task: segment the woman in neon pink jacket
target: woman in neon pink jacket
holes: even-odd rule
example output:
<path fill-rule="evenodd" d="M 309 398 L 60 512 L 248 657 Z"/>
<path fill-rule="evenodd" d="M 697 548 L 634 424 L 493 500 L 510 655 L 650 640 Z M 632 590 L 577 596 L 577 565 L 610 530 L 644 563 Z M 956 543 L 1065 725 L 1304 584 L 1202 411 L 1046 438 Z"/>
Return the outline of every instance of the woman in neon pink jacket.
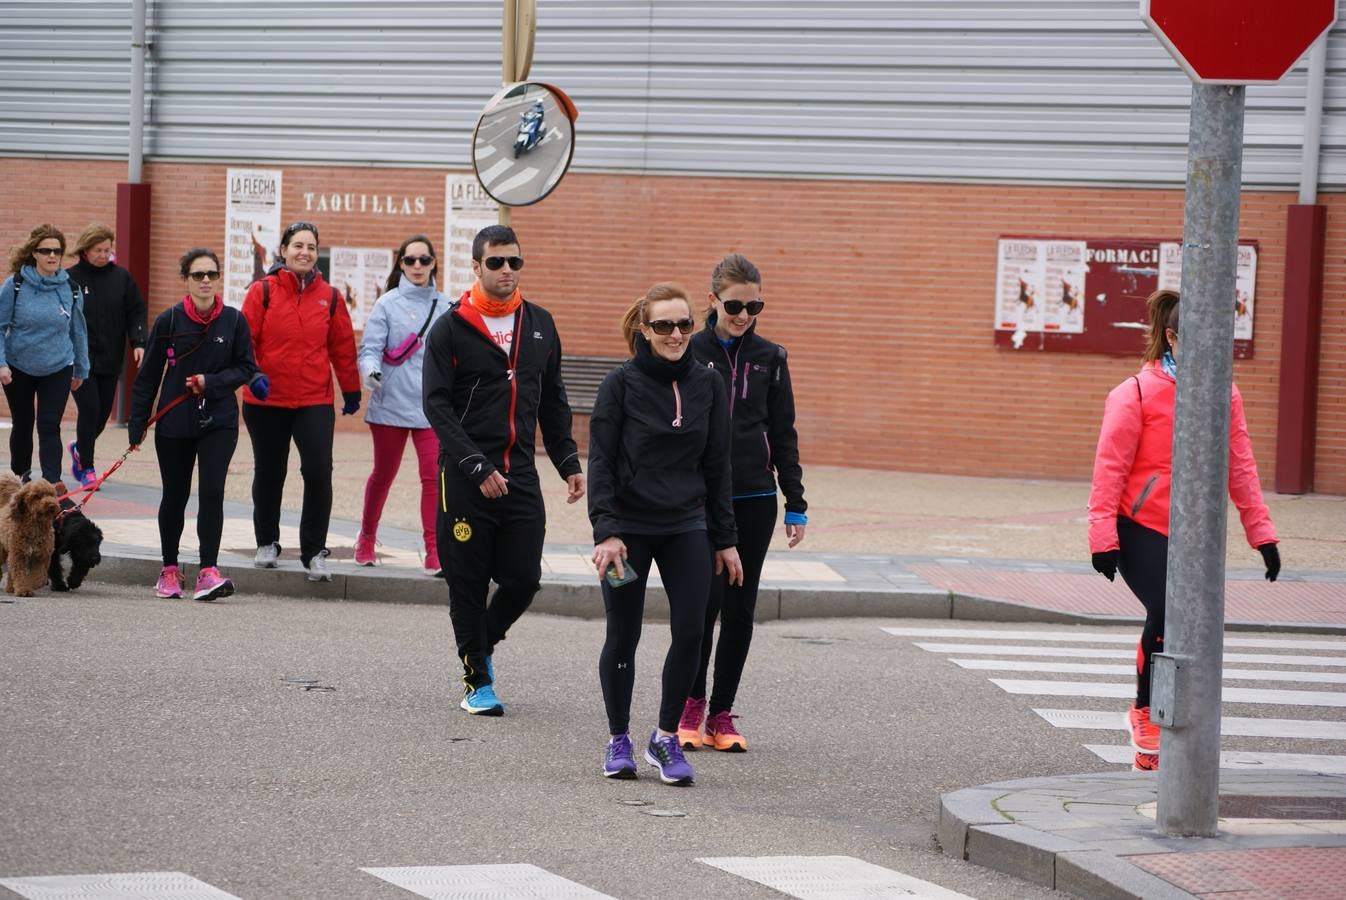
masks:
<path fill-rule="evenodd" d="M 1144 364 L 1138 374 L 1117 385 L 1108 395 L 1095 460 L 1089 504 L 1089 543 L 1094 568 L 1112 581 L 1118 571 L 1147 611 L 1137 654 L 1137 700 L 1128 715 L 1132 743 L 1137 751 L 1135 768 L 1156 769 L 1160 729 L 1150 721 L 1150 656 L 1162 649 L 1169 525 L 1170 479 L 1178 351 L 1178 292 L 1157 290 L 1147 301 L 1149 324 Z M 1276 533 L 1262 496 L 1239 390 L 1232 387 L 1229 470 L 1229 494 L 1238 509 L 1248 543 L 1262 553 L 1268 580 L 1274 581 L 1281 570 Z"/>

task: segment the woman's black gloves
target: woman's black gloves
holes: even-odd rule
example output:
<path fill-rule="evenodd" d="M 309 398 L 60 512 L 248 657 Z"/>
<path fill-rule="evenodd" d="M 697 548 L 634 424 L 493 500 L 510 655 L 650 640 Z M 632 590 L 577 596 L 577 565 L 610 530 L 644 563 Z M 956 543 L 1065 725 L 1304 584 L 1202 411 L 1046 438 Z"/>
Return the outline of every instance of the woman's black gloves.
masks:
<path fill-rule="evenodd" d="M 1113 550 L 1092 554 L 1092 565 L 1095 570 L 1106 577 L 1110 582 L 1114 581 L 1118 566 L 1119 550 Z"/>
<path fill-rule="evenodd" d="M 1277 543 L 1266 543 L 1257 548 L 1263 557 L 1266 569 L 1265 577 L 1267 581 L 1275 582 L 1281 569 L 1281 562 Z"/>

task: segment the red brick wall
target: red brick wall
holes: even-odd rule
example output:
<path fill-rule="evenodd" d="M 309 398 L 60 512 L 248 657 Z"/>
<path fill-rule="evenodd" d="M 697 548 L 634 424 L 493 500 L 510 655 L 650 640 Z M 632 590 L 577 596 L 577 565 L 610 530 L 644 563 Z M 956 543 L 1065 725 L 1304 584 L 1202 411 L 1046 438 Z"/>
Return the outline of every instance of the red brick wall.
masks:
<path fill-rule="evenodd" d="M 768 306 L 759 327 L 790 349 L 805 462 L 1007 477 L 1087 479 L 1104 394 L 1138 366 L 1132 358 L 999 350 L 991 345 L 996 241 L 1002 233 L 1078 236 L 1171 237 L 1181 233 L 1183 197 L 1179 190 L 627 176 L 571 174 L 545 203 L 513 212 L 528 261 L 525 291 L 556 314 L 568 353 L 622 356 L 618 322 L 626 304 L 655 280 L 680 280 L 701 303 L 712 264 L 729 251 L 744 251 L 762 269 Z M 438 170 L 284 167 L 283 223 L 303 216 L 319 224 L 324 244 L 393 247 L 416 229 L 443 239 L 443 172 Z M 1286 207 L 1297 199 L 1291 193 L 1245 193 L 1240 237 L 1260 242 L 1254 359 L 1234 364 L 1265 485 L 1273 474 Z M 11 244 L 38 221 L 55 221 L 72 238 L 88 221 L 115 219 L 115 183 L 125 177 L 124 163 L 4 159 L 0 163 L 9 202 L 0 214 L 0 230 Z M 175 258 L 190 245 L 223 245 L 225 165 L 148 164 L 145 178 L 153 184 L 152 313 L 181 297 Z M 1330 253 L 1326 278 L 1315 490 L 1346 494 L 1346 262 Z M 418 217 L 304 211 L 306 191 L 425 196 L 426 213 Z M 1346 207 L 1343 195 L 1329 195 L 1328 247 L 1346 244 L 1346 225 L 1330 213 Z"/>

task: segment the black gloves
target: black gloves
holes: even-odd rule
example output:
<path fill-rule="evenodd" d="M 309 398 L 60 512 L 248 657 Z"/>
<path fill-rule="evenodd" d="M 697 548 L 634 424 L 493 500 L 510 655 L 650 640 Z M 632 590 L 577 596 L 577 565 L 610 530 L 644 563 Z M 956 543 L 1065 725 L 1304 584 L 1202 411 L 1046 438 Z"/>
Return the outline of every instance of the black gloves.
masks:
<path fill-rule="evenodd" d="M 1110 582 L 1114 581 L 1118 566 L 1119 550 L 1112 550 L 1092 554 L 1092 565 L 1095 570 L 1106 577 Z"/>
<path fill-rule="evenodd" d="M 357 412 L 360 406 L 362 396 L 360 390 L 344 392 L 342 395 L 344 402 L 342 410 L 342 415 L 351 415 Z"/>
<path fill-rule="evenodd" d="M 1257 548 L 1262 555 L 1266 568 L 1265 579 L 1271 582 L 1275 582 L 1281 568 L 1281 563 L 1277 543 L 1266 543 Z"/>
<path fill-rule="evenodd" d="M 129 421 L 128 426 L 128 446 L 137 446 L 144 440 L 146 429 L 146 422 Z"/>

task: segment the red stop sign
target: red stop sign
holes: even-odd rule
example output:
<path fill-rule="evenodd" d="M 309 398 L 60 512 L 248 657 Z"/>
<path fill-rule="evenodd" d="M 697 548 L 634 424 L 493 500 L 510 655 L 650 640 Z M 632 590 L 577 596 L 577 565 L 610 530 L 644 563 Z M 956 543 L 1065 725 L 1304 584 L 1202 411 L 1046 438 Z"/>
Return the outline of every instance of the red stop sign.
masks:
<path fill-rule="evenodd" d="M 1336 18 L 1336 0 L 1140 0 L 1141 18 L 1195 81 L 1225 83 L 1276 82 L 1287 72 L 1320 35 L 1329 30 Z"/>

